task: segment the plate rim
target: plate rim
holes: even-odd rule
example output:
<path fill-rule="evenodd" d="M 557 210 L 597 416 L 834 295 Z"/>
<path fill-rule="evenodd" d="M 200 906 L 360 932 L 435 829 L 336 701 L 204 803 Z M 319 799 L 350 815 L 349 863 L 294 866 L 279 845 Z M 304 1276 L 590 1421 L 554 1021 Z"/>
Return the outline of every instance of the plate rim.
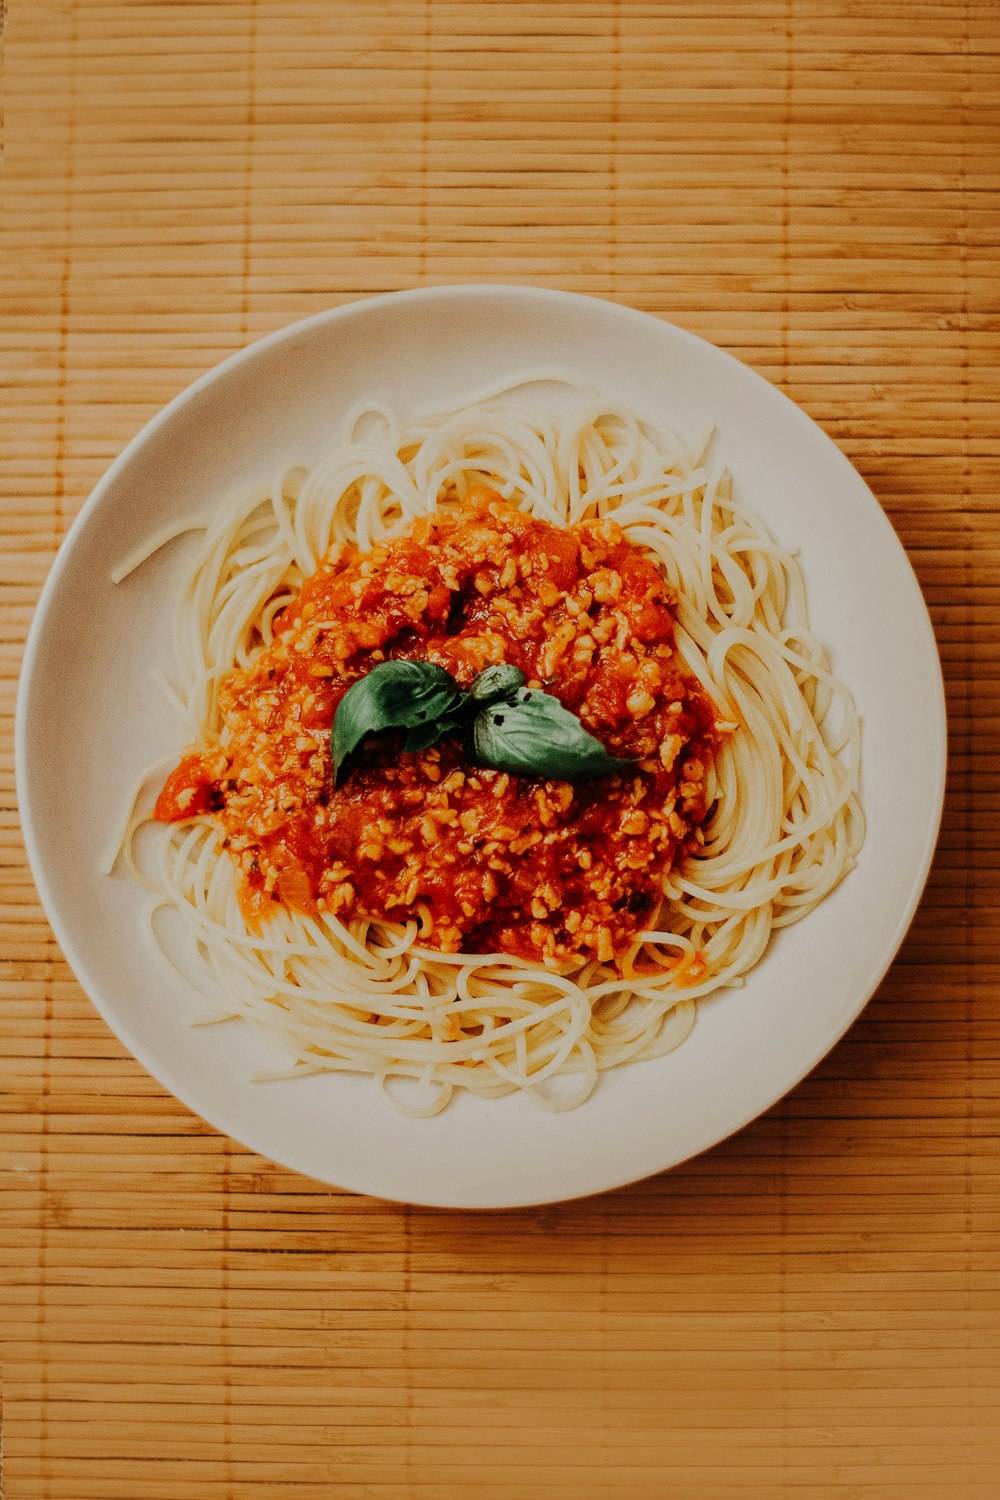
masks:
<path fill-rule="evenodd" d="M 105 1023 L 145 1070 L 196 1117 L 248 1150 L 324 1185 L 400 1204 L 474 1211 L 512 1210 L 586 1198 L 625 1187 L 671 1169 L 719 1145 L 770 1110 L 810 1074 L 855 1023 L 894 961 L 912 923 L 927 882 L 940 831 L 947 780 L 947 711 L 941 658 L 927 604 L 908 553 L 871 487 L 825 430 L 775 384 L 726 349 L 658 315 L 609 298 L 532 284 L 480 281 L 420 287 L 356 298 L 284 325 L 241 347 L 181 389 L 131 437 L 94 485 L 59 545 L 35 604 L 19 671 L 14 724 L 15 796 L 29 867 L 46 917 L 62 953 L 89 1000 Z M 701 1145 L 652 1170 L 606 1172 L 594 1187 L 538 1196 L 505 1196 L 473 1203 L 441 1195 L 393 1197 L 338 1169 L 336 1182 L 304 1169 L 270 1147 L 254 1143 L 254 1130 L 234 1131 L 191 1100 L 186 1084 L 168 1081 L 172 1068 L 163 1069 L 147 1047 L 113 1015 L 61 915 L 46 875 L 37 838 L 35 814 L 27 792 L 27 719 L 34 665 L 71 551 L 107 492 L 149 440 L 206 389 L 264 351 L 322 325 L 346 321 L 376 303 L 389 306 L 442 299 L 472 300 L 485 294 L 611 310 L 624 319 L 664 327 L 680 341 L 736 366 L 741 377 L 763 386 L 772 400 L 776 395 L 814 442 L 819 437 L 853 486 L 862 485 L 873 517 L 904 564 L 921 621 L 923 654 L 935 665 L 927 695 L 934 794 L 919 860 L 914 864 L 908 895 L 895 928 L 848 1013 L 837 1019 L 832 1035 L 822 1034 L 806 1060 L 773 1096 Z"/>

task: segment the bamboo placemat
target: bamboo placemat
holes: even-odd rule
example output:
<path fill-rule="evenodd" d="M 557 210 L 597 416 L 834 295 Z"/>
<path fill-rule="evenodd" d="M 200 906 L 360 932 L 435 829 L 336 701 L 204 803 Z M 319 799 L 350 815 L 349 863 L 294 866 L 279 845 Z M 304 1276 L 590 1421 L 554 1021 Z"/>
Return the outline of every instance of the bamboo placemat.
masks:
<path fill-rule="evenodd" d="M 952 770 L 943 836 L 926 898 L 899 960 L 861 1020 L 820 1069 L 766 1117 L 712 1153 L 629 1191 L 543 1211 L 475 1216 L 401 1209 L 321 1187 L 239 1150 L 166 1097 L 101 1024 L 57 951 L 32 887 L 17 830 L 9 733 L 2 763 L 5 1364 L 5 1500 L 226 1500 L 270 1496 L 523 1500 L 622 1495 L 683 1500 L 987 1499 L 1000 1485 L 998 1095 L 1000 609 L 997 272 L 998 10 L 990 0 L 721 0 L 481 4 L 460 0 L 12 1 L 7 28 L 7 250 L 2 337 L 9 370 L 1 580 L 3 705 L 9 731 L 19 651 L 57 540 L 106 464 L 143 421 L 190 379 L 256 335 L 347 298 L 417 284 L 475 279 L 538 282 L 613 297 L 662 315 L 725 346 L 780 385 L 830 432 L 872 485 L 913 558 L 937 626 L 950 695 Z"/>

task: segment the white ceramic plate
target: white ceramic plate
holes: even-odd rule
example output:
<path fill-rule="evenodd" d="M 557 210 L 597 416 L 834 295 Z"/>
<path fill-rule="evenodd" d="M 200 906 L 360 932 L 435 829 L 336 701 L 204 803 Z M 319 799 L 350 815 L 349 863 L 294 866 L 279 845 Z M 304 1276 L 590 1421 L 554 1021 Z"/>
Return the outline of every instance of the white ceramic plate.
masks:
<path fill-rule="evenodd" d="M 425 1204 L 488 1207 L 534 1204 L 600 1191 L 666 1168 L 710 1146 L 763 1111 L 813 1068 L 858 1014 L 892 960 L 911 919 L 932 857 L 944 791 L 945 725 L 941 673 L 927 612 L 907 558 L 875 499 L 832 441 L 783 395 L 734 359 L 688 333 L 627 308 L 565 293 L 511 286 L 462 286 L 403 293 L 350 304 L 280 331 L 234 356 L 184 391 L 133 440 L 103 478 L 68 535 L 45 587 L 29 640 L 18 702 L 17 781 L 28 852 L 42 899 L 65 955 L 102 1015 L 150 1072 L 202 1117 L 267 1156 L 319 1179 L 380 1196 Z M 800 548 L 814 629 L 832 648 L 834 667 L 853 690 L 863 721 L 863 801 L 869 828 L 857 868 L 809 918 L 778 934 L 744 988 L 702 1003 L 693 1036 L 669 1056 L 606 1073 L 584 1107 L 552 1116 L 523 1098 L 458 1099 L 439 1117 L 420 1122 L 394 1113 L 366 1079 L 335 1075 L 267 1085 L 247 1080 L 274 1060 L 246 1026 L 190 1029 L 168 978 L 153 960 L 139 915 L 145 898 L 124 875 L 101 876 L 98 863 L 121 816 L 124 788 L 152 761 L 180 745 L 180 730 L 150 681 L 150 667 L 171 662 L 168 622 L 184 558 L 182 541 L 119 587 L 109 582 L 113 564 L 171 520 L 208 510 L 291 455 L 317 456 L 330 444 L 348 407 L 369 396 L 405 409 L 460 397 L 494 379 L 553 364 L 569 368 L 613 398 L 654 410 L 682 434 L 712 423 L 738 490 L 784 542 Z"/>

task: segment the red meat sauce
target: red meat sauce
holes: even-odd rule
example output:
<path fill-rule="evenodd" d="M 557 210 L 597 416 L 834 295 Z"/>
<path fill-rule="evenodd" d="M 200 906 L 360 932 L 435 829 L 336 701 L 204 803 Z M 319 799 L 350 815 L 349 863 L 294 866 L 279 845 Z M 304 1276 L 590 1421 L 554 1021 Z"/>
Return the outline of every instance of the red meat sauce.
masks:
<path fill-rule="evenodd" d="M 679 848 L 696 848 L 706 813 L 704 771 L 721 737 L 715 706 L 680 666 L 673 650 L 674 599 L 653 559 L 608 518 L 561 529 L 521 512 L 483 486 L 418 522 L 408 534 L 363 554 L 349 545 L 335 549 L 304 585 L 249 669 L 232 671 L 221 688 L 221 744 L 187 754 L 161 790 L 154 815 L 165 823 L 207 814 L 218 820 L 238 870 L 243 911 L 254 924 L 280 904 L 306 912 L 330 911 L 342 918 L 419 922 L 421 943 L 441 951 L 500 952 L 552 963 L 621 960 L 656 913 L 665 876 Z M 448 669 L 464 688 L 487 665 L 504 662 L 520 667 L 531 686 L 554 694 L 615 755 L 637 759 L 636 770 L 574 783 L 515 776 L 469 764 L 456 737 L 418 753 L 405 753 L 392 733 L 369 738 L 335 790 L 328 737 L 343 693 L 377 663 L 389 659 L 424 659 Z"/>

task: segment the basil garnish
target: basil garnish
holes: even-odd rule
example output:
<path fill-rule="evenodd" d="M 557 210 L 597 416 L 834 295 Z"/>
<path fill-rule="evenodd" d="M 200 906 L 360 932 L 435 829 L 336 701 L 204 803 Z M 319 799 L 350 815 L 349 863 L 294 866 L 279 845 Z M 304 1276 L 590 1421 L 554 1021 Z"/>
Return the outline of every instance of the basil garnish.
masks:
<path fill-rule="evenodd" d="M 445 669 L 427 662 L 393 661 L 379 664 L 349 689 L 336 709 L 331 734 L 331 747 L 335 783 L 345 759 L 367 735 L 390 729 L 408 729 L 406 749 L 423 749 L 434 743 L 447 728 L 449 715 L 460 705 L 464 696 L 457 682 Z"/>
<path fill-rule="evenodd" d="M 501 664 L 487 668 L 475 677 L 468 691 L 468 697 L 477 705 L 483 707 L 496 702 L 510 698 L 523 686 L 526 680 L 525 674 L 516 666 Z"/>
<path fill-rule="evenodd" d="M 541 691 L 521 692 L 513 702 L 492 705 L 478 714 L 473 727 L 474 757 L 479 764 L 503 771 L 561 780 L 569 780 L 610 774 L 628 768 L 633 762 L 610 755 L 598 739 L 585 730 L 577 717 L 563 707 L 555 697 Z"/>
<path fill-rule="evenodd" d="M 465 693 L 447 670 L 428 662 L 392 661 L 379 664 L 349 689 L 337 707 L 330 736 L 335 784 L 346 759 L 367 735 L 390 729 L 407 729 L 402 749 L 409 751 L 425 750 L 446 733 L 464 729 L 466 748 L 473 760 L 481 766 L 526 776 L 565 780 L 606 775 L 629 768 L 635 762 L 612 756 L 554 696 L 538 690 L 524 691 L 525 673 L 506 663 L 484 669 Z"/>

